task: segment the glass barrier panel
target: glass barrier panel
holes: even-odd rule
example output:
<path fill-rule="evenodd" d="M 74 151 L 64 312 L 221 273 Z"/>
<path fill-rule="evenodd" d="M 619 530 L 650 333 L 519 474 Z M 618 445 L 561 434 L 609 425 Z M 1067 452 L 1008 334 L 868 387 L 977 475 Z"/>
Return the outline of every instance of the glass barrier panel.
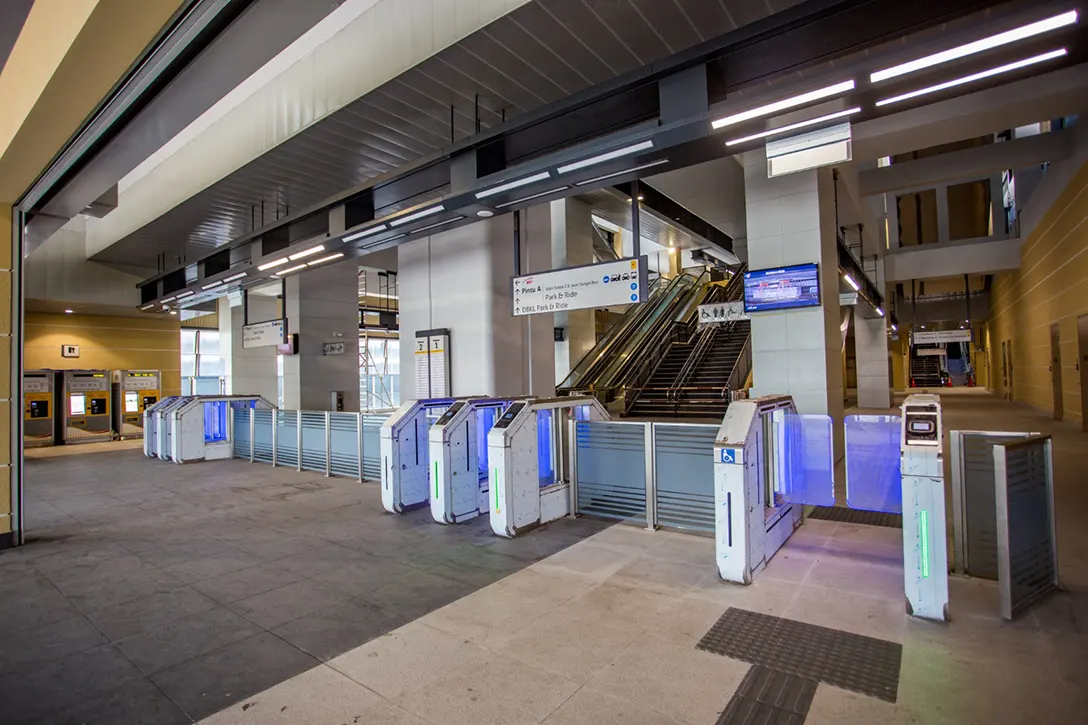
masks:
<path fill-rule="evenodd" d="M 352 413 L 330 413 L 330 466 L 332 474 L 354 478 L 359 477 L 358 446 L 359 442 L 358 433 L 359 416 Z"/>
<path fill-rule="evenodd" d="M 392 413 L 384 413 L 380 414 L 366 414 L 362 415 L 363 425 L 363 461 L 364 477 L 368 480 L 379 480 L 381 472 L 380 451 L 380 427 Z"/>
<path fill-rule="evenodd" d="M 900 416 L 878 415 L 849 415 L 844 420 L 845 436 L 847 505 L 851 508 L 892 513 L 902 513 L 901 446 L 901 420 Z"/>
<path fill-rule="evenodd" d="M 478 474 L 481 481 L 488 477 L 489 467 L 488 463 L 489 459 L 487 440 L 488 435 L 492 429 L 498 416 L 501 411 L 499 407 L 480 407 L 477 412 L 476 418 L 477 422 L 477 440 Z"/>
<path fill-rule="evenodd" d="M 254 427 L 254 460 L 271 464 L 273 457 L 273 443 L 272 430 L 273 410 L 255 410 L 253 411 Z"/>
<path fill-rule="evenodd" d="M 713 448 L 718 428 L 714 425 L 680 425 L 654 424 L 655 457 L 658 524 L 664 526 L 712 533 L 715 529 Z"/>
<path fill-rule="evenodd" d="M 301 415 L 302 419 L 302 469 L 321 472 L 326 471 L 326 440 L 325 415 L 321 412 L 308 412 L 304 411 Z"/>
<path fill-rule="evenodd" d="M 833 506 L 835 502 L 834 489 L 834 461 L 831 417 L 824 415 L 784 414 L 774 442 L 777 448 L 777 471 L 776 506 L 778 494 L 787 502 L 817 506 Z"/>
<path fill-rule="evenodd" d="M 235 407 L 232 412 L 233 418 L 233 455 L 237 458 L 249 458 L 251 450 L 250 439 L 250 421 L 251 409 Z"/>
<path fill-rule="evenodd" d="M 646 495 L 645 428 L 643 424 L 596 422 L 576 422 L 577 489 L 578 495 L 577 510 L 581 514 L 644 524 L 646 513 Z"/>
<path fill-rule="evenodd" d="M 298 434 L 297 415 L 296 411 L 279 411 L 276 420 L 276 460 L 278 465 L 289 466 L 298 466 Z"/>

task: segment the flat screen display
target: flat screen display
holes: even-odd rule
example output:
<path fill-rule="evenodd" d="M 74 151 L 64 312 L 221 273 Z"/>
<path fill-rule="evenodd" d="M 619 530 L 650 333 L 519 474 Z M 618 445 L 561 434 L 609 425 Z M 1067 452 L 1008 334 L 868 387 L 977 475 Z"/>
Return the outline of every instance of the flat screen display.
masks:
<path fill-rule="evenodd" d="M 135 392 L 126 392 L 124 396 L 124 413 L 135 413 L 139 412 L 139 395 Z"/>
<path fill-rule="evenodd" d="M 819 274 L 818 265 L 813 263 L 779 268 L 752 271 L 745 273 L 744 286 L 744 307 L 746 312 L 760 312 L 820 306 Z"/>
<path fill-rule="evenodd" d="M 69 415 L 74 416 L 82 416 L 86 414 L 86 396 L 78 394 L 69 395 L 69 406 L 70 410 Z"/>

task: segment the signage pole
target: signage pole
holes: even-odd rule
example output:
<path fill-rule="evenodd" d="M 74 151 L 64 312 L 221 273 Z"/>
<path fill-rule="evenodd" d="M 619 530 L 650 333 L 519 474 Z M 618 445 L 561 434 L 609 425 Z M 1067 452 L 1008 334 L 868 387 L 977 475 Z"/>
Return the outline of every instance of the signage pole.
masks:
<path fill-rule="evenodd" d="M 515 277 L 521 276 L 521 248 L 520 229 L 521 223 L 520 210 L 513 211 L 513 242 L 514 274 Z"/>
<path fill-rule="evenodd" d="M 640 245 L 641 236 L 640 227 L 640 222 L 639 181 L 636 179 L 631 182 L 631 212 L 632 228 L 633 246 L 632 257 L 637 258 L 641 256 Z"/>
<path fill-rule="evenodd" d="M 243 321 L 243 326 L 247 325 L 249 324 L 248 311 L 248 290 L 243 290 L 242 293 Z"/>

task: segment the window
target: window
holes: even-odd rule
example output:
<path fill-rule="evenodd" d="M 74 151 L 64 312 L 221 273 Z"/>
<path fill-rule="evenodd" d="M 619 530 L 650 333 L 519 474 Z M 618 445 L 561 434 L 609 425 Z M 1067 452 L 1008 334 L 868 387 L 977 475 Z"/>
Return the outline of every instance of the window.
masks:
<path fill-rule="evenodd" d="M 223 375 L 222 359 L 219 353 L 219 330 L 206 330 L 185 329 L 181 331 L 181 378 L 202 377 L 208 377 L 217 378 Z"/>
<path fill-rule="evenodd" d="M 363 410 L 377 410 L 397 407 L 400 403 L 399 379 L 400 375 L 399 339 L 395 338 L 372 336 L 364 334 L 360 338 L 360 391 Z"/>

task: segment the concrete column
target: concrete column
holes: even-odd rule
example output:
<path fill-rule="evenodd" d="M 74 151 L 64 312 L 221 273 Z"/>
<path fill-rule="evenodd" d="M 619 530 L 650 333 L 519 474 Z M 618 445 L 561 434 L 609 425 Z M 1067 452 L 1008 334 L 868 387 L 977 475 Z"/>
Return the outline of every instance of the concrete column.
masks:
<path fill-rule="evenodd" d="M 512 214 L 506 215 L 413 241 L 398 247 L 398 264 L 402 401 L 415 398 L 414 335 L 418 330 L 450 329 L 450 367 L 453 396 L 485 395 L 498 396 L 534 395 L 546 397 L 555 393 L 555 365 L 552 315 L 512 317 L 510 280 L 514 271 Z M 526 273 L 551 269 L 550 213 L 547 204 L 522 212 L 522 271 Z"/>
<path fill-rule="evenodd" d="M 855 314 L 855 342 L 857 374 L 858 407 L 880 409 L 891 407 L 891 385 L 889 367 L 889 350 L 886 318 L 879 317 L 865 318 Z"/>
<path fill-rule="evenodd" d="M 799 411 L 804 414 L 828 414 L 838 422 L 843 415 L 841 318 L 838 300 L 839 281 L 837 258 L 833 182 L 831 169 L 812 170 L 772 179 L 767 178 L 765 153 L 761 150 L 745 156 L 745 189 L 749 264 L 752 270 L 815 262 L 820 264 L 822 307 L 754 314 L 752 321 L 754 395 L 788 394 L 793 396 Z M 836 447 L 841 456 L 841 428 L 836 424 Z"/>
<path fill-rule="evenodd" d="M 277 352 L 273 346 L 247 349 L 242 346 L 242 329 L 245 323 L 243 306 L 240 301 L 233 305 L 227 297 L 221 297 L 218 303 L 220 339 L 220 350 L 225 380 L 225 390 L 226 394 L 251 395 L 260 395 L 272 404 L 278 404 L 278 391 Z M 248 304 L 250 324 L 279 318 L 279 301 L 274 297 L 250 295 Z"/>
<path fill-rule="evenodd" d="M 344 412 L 358 412 L 360 407 L 358 289 L 358 262 L 352 259 L 341 263 L 319 266 L 287 277 L 285 304 L 289 332 L 299 334 L 298 354 L 283 357 L 284 408 L 311 411 L 332 411 L 332 392 L 343 392 Z M 344 343 L 344 353 L 331 355 L 324 355 L 324 343 Z"/>
<path fill-rule="evenodd" d="M 593 264 L 593 233 L 590 206 L 575 199 L 566 199 L 549 203 L 552 269 Z M 555 342 L 555 380 L 557 385 L 568 376 L 572 368 L 595 345 L 595 322 L 593 309 L 554 314 L 554 327 L 563 329 L 565 340 Z M 534 214 L 531 218 L 536 219 L 539 215 Z"/>

